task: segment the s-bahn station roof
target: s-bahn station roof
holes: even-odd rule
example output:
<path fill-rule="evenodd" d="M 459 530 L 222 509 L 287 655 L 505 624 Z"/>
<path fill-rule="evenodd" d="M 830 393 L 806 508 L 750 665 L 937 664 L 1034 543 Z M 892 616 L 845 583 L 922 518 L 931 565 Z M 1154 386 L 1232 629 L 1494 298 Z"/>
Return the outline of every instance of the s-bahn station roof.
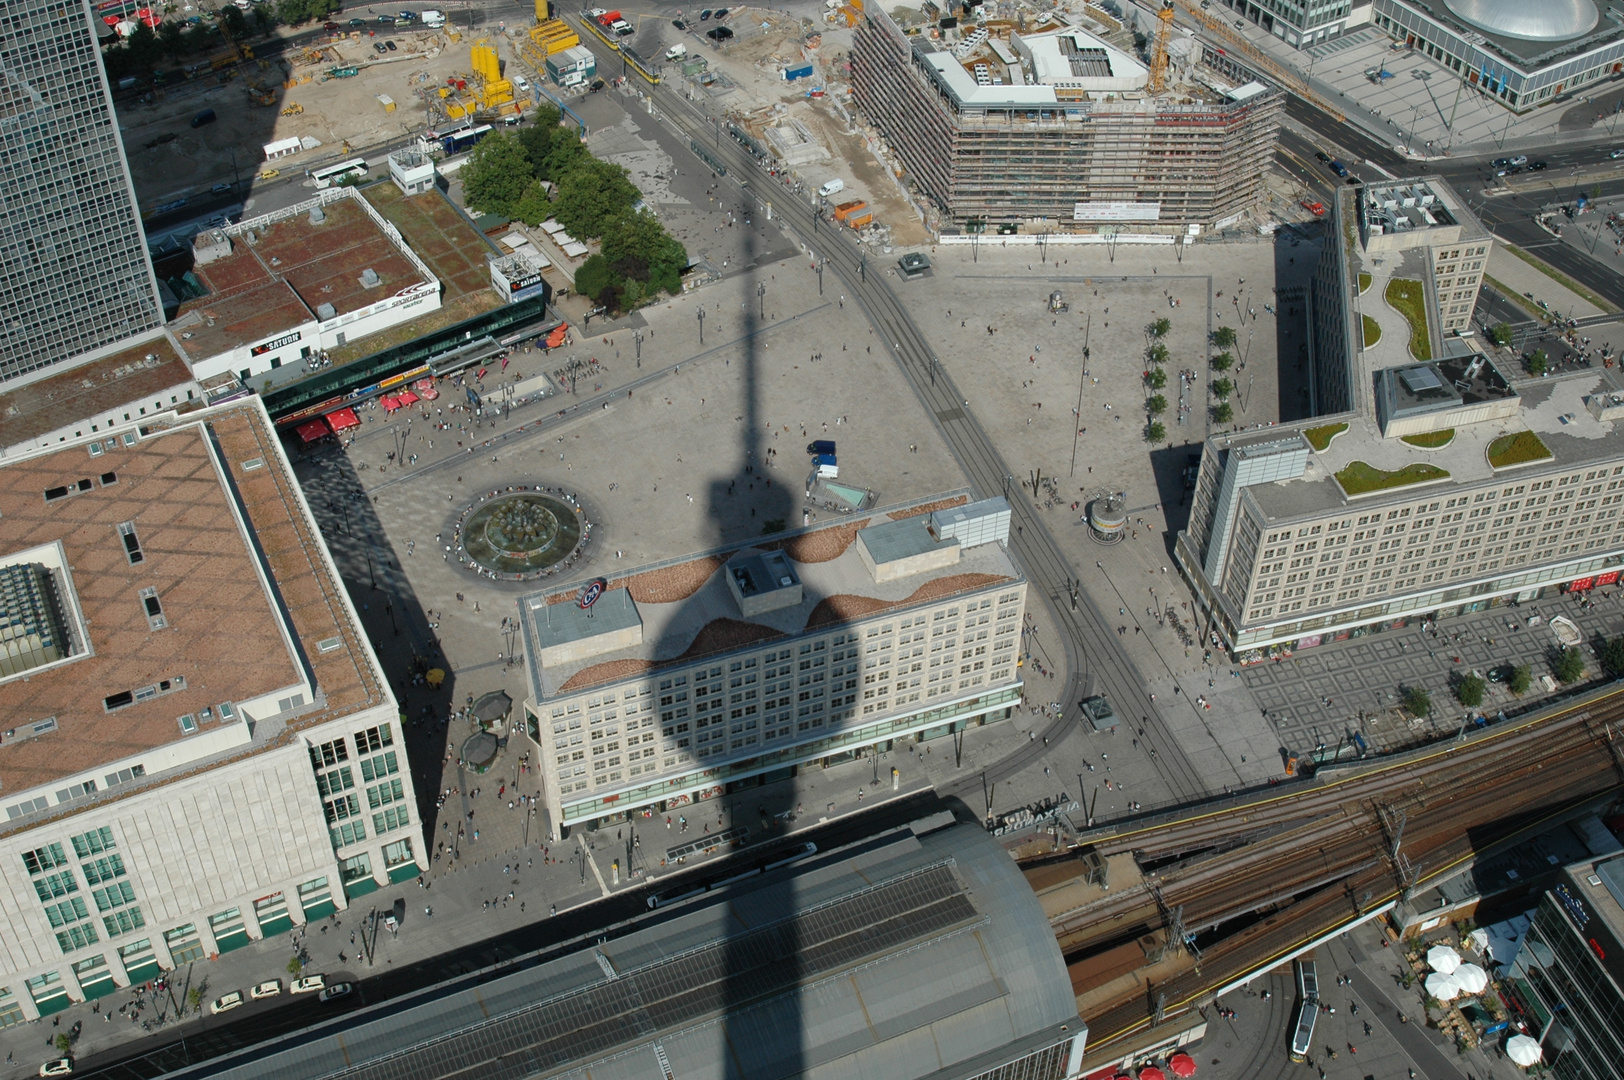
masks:
<path fill-rule="evenodd" d="M 591 935 L 487 982 L 455 981 L 173 1075 L 266 1080 L 414 1080 L 467 1075 L 496 1080 L 590 1075 L 595 1080 L 740 1076 L 948 1080 L 969 1077 L 1051 1047 L 1061 1052 L 1084 1032 L 1059 948 L 1037 899 L 1008 855 L 982 828 L 931 819 L 649 911 L 607 938 Z M 668 894 L 689 888 L 672 879 Z"/>

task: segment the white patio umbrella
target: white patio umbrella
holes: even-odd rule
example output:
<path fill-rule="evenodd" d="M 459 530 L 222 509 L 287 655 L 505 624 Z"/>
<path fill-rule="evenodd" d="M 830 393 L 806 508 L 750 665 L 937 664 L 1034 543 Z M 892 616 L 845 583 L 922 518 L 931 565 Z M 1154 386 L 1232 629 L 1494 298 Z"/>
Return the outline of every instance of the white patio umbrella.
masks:
<path fill-rule="evenodd" d="M 1453 948 L 1446 945 L 1436 945 L 1429 949 L 1427 956 L 1428 966 L 1435 972 L 1447 975 L 1452 973 L 1460 966 L 1461 958 L 1458 952 Z"/>
<path fill-rule="evenodd" d="M 1507 1041 L 1506 1053 L 1516 1065 L 1526 1068 L 1532 1066 L 1542 1058 L 1542 1049 L 1539 1042 L 1530 1036 L 1518 1034 Z"/>
<path fill-rule="evenodd" d="M 1486 972 L 1477 964 L 1468 962 L 1461 964 L 1451 976 L 1459 985 L 1463 993 L 1475 995 L 1481 993 L 1487 987 L 1488 979 Z"/>
<path fill-rule="evenodd" d="M 1461 987 L 1452 974 L 1444 974 L 1435 972 L 1428 975 L 1425 981 L 1425 988 L 1429 996 L 1441 1002 L 1449 1002 L 1460 994 Z"/>

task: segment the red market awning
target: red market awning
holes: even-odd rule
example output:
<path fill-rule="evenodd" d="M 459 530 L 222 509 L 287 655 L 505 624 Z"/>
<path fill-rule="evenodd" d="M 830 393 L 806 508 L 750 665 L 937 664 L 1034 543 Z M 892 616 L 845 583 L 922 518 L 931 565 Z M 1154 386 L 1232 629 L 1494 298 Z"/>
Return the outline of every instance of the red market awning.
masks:
<path fill-rule="evenodd" d="M 401 403 L 399 399 L 393 396 L 385 396 L 381 399 L 381 403 L 385 410 L 389 412 L 395 411 L 401 407 Z"/>
<path fill-rule="evenodd" d="M 360 422 L 353 409 L 346 408 L 327 414 L 325 419 L 335 433 L 351 427 L 360 426 Z"/>
<path fill-rule="evenodd" d="M 1187 1054 L 1179 1053 L 1172 1056 L 1168 1063 L 1170 1071 L 1177 1077 L 1183 1079 L 1194 1075 L 1197 1070 L 1197 1062 Z"/>
<path fill-rule="evenodd" d="M 330 430 L 326 422 L 319 418 L 307 422 L 296 429 L 297 433 L 305 444 L 319 440 L 329 434 Z"/>
<path fill-rule="evenodd" d="M 1138 1080 L 1166 1080 L 1166 1076 L 1162 1070 L 1154 1066 L 1148 1066 L 1140 1070 L 1138 1076 Z"/>
<path fill-rule="evenodd" d="M 405 390 L 398 395 L 398 401 L 403 406 L 408 406 L 418 402 L 418 395 L 409 390 Z"/>

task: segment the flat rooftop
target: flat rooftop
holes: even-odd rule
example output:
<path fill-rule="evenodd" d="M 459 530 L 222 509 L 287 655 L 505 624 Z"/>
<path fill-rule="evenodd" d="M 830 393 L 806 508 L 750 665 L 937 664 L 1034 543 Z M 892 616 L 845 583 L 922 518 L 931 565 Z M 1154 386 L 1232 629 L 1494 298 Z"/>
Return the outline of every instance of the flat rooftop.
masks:
<path fill-rule="evenodd" d="M 1439 179 L 1410 179 L 1386 184 L 1366 185 L 1359 196 L 1367 227 L 1373 232 L 1401 232 L 1467 225 L 1479 232 L 1483 231 L 1475 216 L 1463 211 L 1460 203 L 1450 188 Z"/>
<path fill-rule="evenodd" d="M 898 829 L 637 918 L 609 931 L 563 945 L 531 964 L 475 985 L 451 982 L 176 1074 L 264 1080 L 318 1076 L 362 1080 L 467 1076 L 590 1076 L 603 1080 L 655 1077 L 718 1078 L 733 1076 L 954 1080 L 975 1075 L 1086 1034 L 1057 942 L 1038 900 L 1004 850 L 978 825 L 953 824 L 931 830 L 922 822 L 919 833 Z"/>
<path fill-rule="evenodd" d="M 1383 369 L 1376 373 L 1378 399 L 1384 415 L 1392 420 L 1518 397 L 1516 392 L 1491 359 L 1479 352 L 1426 363 L 1419 363 Z"/>
<path fill-rule="evenodd" d="M 957 565 L 876 584 L 854 545 L 859 529 L 926 514 L 944 506 L 938 502 L 816 528 L 782 539 L 704 554 L 610 580 L 601 603 L 612 601 L 606 617 L 629 625 L 633 614 L 642 622 L 642 643 L 566 665 L 529 665 L 532 695 L 537 702 L 649 670 L 910 606 L 997 582 L 1018 580 L 1020 575 L 1001 544 L 989 542 L 963 551 Z M 745 619 L 722 571 L 725 565 L 750 565 L 752 555 L 778 551 L 787 557 L 803 591 L 801 601 Z M 581 583 L 530 594 L 519 598 L 532 655 L 551 640 L 574 640 L 580 630 L 560 630 L 561 625 L 579 626 L 579 616 L 572 611 L 562 620 L 551 609 L 564 604 L 573 605 Z M 622 605 L 636 605 L 631 613 L 622 612 Z"/>
<path fill-rule="evenodd" d="M 1266 431 L 1214 436 L 1212 441 L 1221 449 L 1267 442 L 1326 425 L 1349 424 L 1348 430 L 1333 439 L 1326 451 L 1311 454 L 1303 477 L 1248 487 L 1247 494 L 1269 522 L 1282 522 L 1346 506 L 1365 507 L 1412 500 L 1425 490 L 1447 498 L 1459 487 L 1497 480 L 1520 485 L 1591 463 L 1624 461 L 1624 424 L 1598 420 L 1586 409 L 1583 399 L 1612 385 L 1604 373 L 1588 373 L 1521 384 L 1518 415 L 1508 421 L 1491 421 L 1454 427 L 1452 442 L 1437 450 L 1413 446 L 1398 438 L 1384 438 L 1373 420 L 1354 413 L 1322 417 L 1277 426 Z M 1350 501 L 1332 475 L 1355 462 L 1362 462 L 1380 471 L 1395 472 L 1417 463 L 1446 470 L 1448 478 L 1429 484 L 1401 486 Z M 1498 470 L 1489 465 L 1488 450 L 1494 440 L 1526 430 L 1533 432 L 1551 453 L 1551 458 Z"/>
<path fill-rule="evenodd" d="M 1601 919 L 1616 942 L 1624 943 L 1624 855 L 1616 855 L 1609 858 L 1583 862 L 1568 868 L 1569 886 L 1576 891 L 1590 914 Z M 1617 950 L 1598 950 L 1607 954 L 1600 960 L 1618 984 L 1624 985 L 1624 956 L 1620 956 Z"/>
<path fill-rule="evenodd" d="M 358 634 L 344 594 L 283 459 L 273 430 L 257 398 L 165 419 L 134 443 L 90 457 L 85 440 L 0 462 L 0 565 L 36 551 L 60 549 L 65 565 L 63 606 L 86 634 L 72 657 L 0 683 L 0 800 L 8 809 L 0 824 L 35 824 L 46 807 L 20 818 L 8 813 L 15 796 L 167 747 L 152 760 L 197 762 L 182 744 L 233 725 L 244 730 L 234 752 L 247 752 L 283 741 L 299 728 L 391 700 L 370 648 Z M 239 708 L 229 718 L 219 707 L 313 685 L 315 698 L 278 715 L 272 707 L 249 719 Z M 198 721 L 191 732 L 182 729 L 182 715 Z M 71 494 L 46 499 L 65 486 Z"/>
<path fill-rule="evenodd" d="M 0 441 L 5 445 L 25 444 L 77 420 L 92 421 L 112 410 L 150 396 L 154 398 L 193 379 L 190 371 L 168 337 L 158 333 L 102 359 L 64 369 L 53 369 L 49 376 L 0 392 Z"/>
<path fill-rule="evenodd" d="M 305 212 L 264 224 L 247 223 L 228 232 L 233 245 L 230 254 L 193 270 L 209 293 L 184 305 L 169 326 L 187 357 L 193 364 L 316 319 L 319 305 L 332 304 L 336 317 L 364 308 L 425 280 L 415 264 L 363 209 L 358 198 L 334 200 L 321 208 L 326 220 L 314 225 Z M 369 287 L 360 280 L 368 268 L 376 273 L 380 283 Z"/>

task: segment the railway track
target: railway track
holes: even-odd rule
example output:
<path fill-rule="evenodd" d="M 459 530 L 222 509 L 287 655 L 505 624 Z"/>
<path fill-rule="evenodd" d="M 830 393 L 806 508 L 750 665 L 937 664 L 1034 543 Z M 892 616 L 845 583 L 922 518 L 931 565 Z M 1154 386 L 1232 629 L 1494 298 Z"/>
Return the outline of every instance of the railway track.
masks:
<path fill-rule="evenodd" d="M 1276 827 L 1257 842 L 1221 851 L 1203 849 L 1155 872 L 1161 905 L 1182 908 L 1184 929 L 1197 935 L 1237 922 L 1237 929 L 1206 942 L 1194 968 L 1145 993 L 1102 1006 L 1089 1015 L 1090 1048 L 1117 1057 L 1129 1039 L 1198 1005 L 1217 988 L 1268 969 L 1296 949 L 1450 873 L 1483 850 L 1543 827 L 1548 821 L 1619 786 L 1624 766 L 1615 732 L 1624 717 L 1624 693 L 1608 691 L 1467 745 L 1442 748 L 1407 762 L 1366 770 L 1294 796 L 1318 809 L 1334 791 L 1341 800 L 1335 820 L 1303 823 L 1303 807 L 1272 799 L 1263 809 L 1240 807 L 1205 816 L 1206 825 L 1247 832 L 1272 822 Z M 1381 807 L 1400 807 L 1405 813 L 1404 862 L 1396 864 Z M 1145 836 L 1122 850 L 1189 850 L 1188 820 L 1173 827 L 1187 832 L 1165 847 Z M 1086 922 L 1103 929 L 1118 917 L 1105 904 L 1088 909 Z M 1061 916 L 1066 941 L 1084 940 L 1087 926 Z M 1113 897 L 1124 913 L 1145 910 L 1144 898 Z M 1330 840 L 1305 860 L 1305 845 Z M 1261 893 L 1258 882 L 1276 876 Z"/>

